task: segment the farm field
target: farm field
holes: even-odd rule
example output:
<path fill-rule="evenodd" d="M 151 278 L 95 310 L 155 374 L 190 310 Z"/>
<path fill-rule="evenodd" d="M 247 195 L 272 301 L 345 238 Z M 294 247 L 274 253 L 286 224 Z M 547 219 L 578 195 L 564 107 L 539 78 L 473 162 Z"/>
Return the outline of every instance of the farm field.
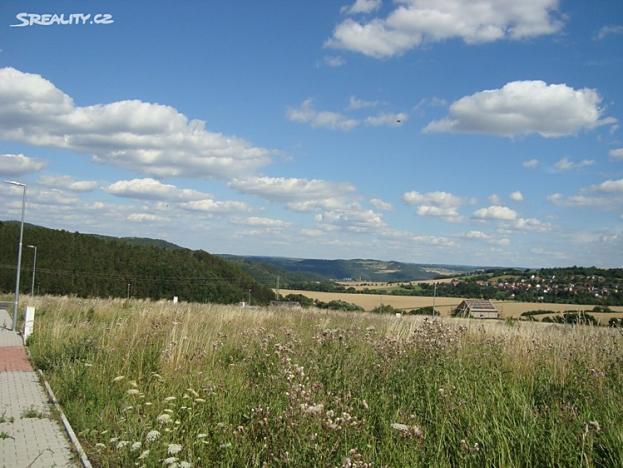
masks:
<path fill-rule="evenodd" d="M 425 296 L 401 296 L 370 294 L 344 293 L 337 293 L 280 289 L 280 294 L 284 295 L 291 294 L 302 294 L 311 298 L 326 302 L 333 300 L 340 300 L 356 304 L 362 307 L 367 311 L 371 310 L 381 304 L 390 305 L 396 308 L 407 309 L 413 309 L 432 305 L 434 298 Z M 498 309 L 503 318 L 518 317 L 525 311 L 540 309 L 556 311 L 577 310 L 590 310 L 595 306 L 591 305 L 522 302 L 506 301 L 491 301 Z M 463 299 L 454 297 L 438 297 L 435 301 L 437 309 L 442 316 L 449 316 L 451 312 Z M 610 308 L 617 313 L 590 313 L 602 321 L 615 317 L 623 317 L 623 306 L 614 306 Z"/>
<path fill-rule="evenodd" d="M 623 461 L 623 373 L 623 336 L 618 330 L 599 327 L 577 327 L 539 323 L 382 316 L 372 314 L 331 312 L 310 309 L 297 311 L 183 303 L 42 297 L 34 299 L 38 314 L 29 347 L 35 364 L 44 371 L 94 466 L 343 466 L 620 466 Z"/>
<path fill-rule="evenodd" d="M 384 289 L 390 287 L 395 287 L 401 284 L 409 284 L 413 285 L 427 283 L 431 284 L 438 283 L 450 283 L 457 278 L 443 278 L 441 279 L 413 280 L 411 281 L 400 281 L 392 283 L 384 282 L 375 282 L 343 281 L 337 281 L 336 283 L 341 285 L 347 288 L 352 287 L 356 290 L 360 291 L 366 289 Z"/>

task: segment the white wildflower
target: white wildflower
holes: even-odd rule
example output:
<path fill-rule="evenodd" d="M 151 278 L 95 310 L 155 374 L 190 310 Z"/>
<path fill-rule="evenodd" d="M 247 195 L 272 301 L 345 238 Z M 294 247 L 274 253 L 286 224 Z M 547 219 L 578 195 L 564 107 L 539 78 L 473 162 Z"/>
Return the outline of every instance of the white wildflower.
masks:
<path fill-rule="evenodd" d="M 179 466 L 181 468 L 191 468 L 192 466 L 190 462 L 186 461 L 180 461 Z"/>
<path fill-rule="evenodd" d="M 224 444 L 220 444 L 219 448 L 224 449 L 230 448 L 233 445 L 230 443 L 222 443 Z"/>
<path fill-rule="evenodd" d="M 182 445 L 178 444 L 169 444 L 168 446 L 167 453 L 170 455 L 174 455 L 182 451 Z"/>
<path fill-rule="evenodd" d="M 113 444 L 114 443 L 115 443 L 120 439 L 117 437 L 112 437 L 114 438 L 110 438 L 109 443 Z"/>
<path fill-rule="evenodd" d="M 96 443 L 95 446 L 96 448 L 101 449 L 106 447 L 106 445 L 102 443 Z"/>
<path fill-rule="evenodd" d="M 130 448 L 131 451 L 136 451 L 141 448 L 142 444 L 140 441 L 137 441 L 133 443 Z"/>
<path fill-rule="evenodd" d="M 168 424 L 172 422 L 172 419 L 170 415 L 165 413 L 163 414 L 162 414 L 157 417 L 157 421 L 161 424 Z"/>
<path fill-rule="evenodd" d="M 197 435 L 197 438 L 200 439 L 206 438 L 209 435 L 205 433 L 201 433 Z"/>
<path fill-rule="evenodd" d="M 118 442 L 116 446 L 117 449 L 121 449 L 125 447 L 129 444 L 129 441 L 123 440 L 122 440 Z"/>
<path fill-rule="evenodd" d="M 140 454 L 141 455 L 137 458 L 141 460 L 146 458 L 149 455 L 150 451 L 151 450 L 145 450 Z"/>
<path fill-rule="evenodd" d="M 148 442 L 152 442 L 158 439 L 160 436 L 161 435 L 159 431 L 155 430 L 152 430 L 148 432 L 146 436 L 146 441 Z"/>
<path fill-rule="evenodd" d="M 178 459 L 175 457 L 171 457 L 164 459 L 163 462 L 164 465 L 172 465 L 176 463 Z"/>

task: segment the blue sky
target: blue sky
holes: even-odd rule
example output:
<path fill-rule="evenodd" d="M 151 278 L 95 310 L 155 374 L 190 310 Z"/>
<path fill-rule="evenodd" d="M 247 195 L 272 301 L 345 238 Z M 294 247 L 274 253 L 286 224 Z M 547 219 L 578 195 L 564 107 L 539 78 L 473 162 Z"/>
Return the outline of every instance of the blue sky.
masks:
<path fill-rule="evenodd" d="M 621 266 L 623 262 L 623 145 L 620 122 L 623 117 L 623 5 L 620 1 L 470 0 L 354 0 L 341 2 L 10 2 L 0 4 L 0 177 L 28 183 L 27 221 L 52 227 L 114 235 L 158 237 L 210 252 L 324 258 L 371 258 L 455 264 L 536 266 L 575 265 Z M 17 219 L 20 203 L 18 190 L 3 183 L 0 189 L 0 219 Z M 53 15 L 91 14 L 85 24 L 29 24 L 60 19 L 18 14 Z M 111 24 L 91 24 L 97 14 L 111 14 Z"/>

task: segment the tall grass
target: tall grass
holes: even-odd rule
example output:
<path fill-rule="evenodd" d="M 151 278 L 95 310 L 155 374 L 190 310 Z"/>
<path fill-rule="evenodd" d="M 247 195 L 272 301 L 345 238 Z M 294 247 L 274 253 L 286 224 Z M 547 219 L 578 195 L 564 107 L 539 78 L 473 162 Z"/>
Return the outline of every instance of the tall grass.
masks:
<path fill-rule="evenodd" d="M 485 323 L 473 320 L 378 317 L 366 314 L 266 309 L 251 310 L 225 306 L 136 301 L 39 298 L 35 332 L 29 345 L 36 364 L 43 369 L 93 463 L 99 466 L 163 466 L 318 466 L 621 466 L 623 462 L 623 338 L 616 330 L 526 323 Z"/>

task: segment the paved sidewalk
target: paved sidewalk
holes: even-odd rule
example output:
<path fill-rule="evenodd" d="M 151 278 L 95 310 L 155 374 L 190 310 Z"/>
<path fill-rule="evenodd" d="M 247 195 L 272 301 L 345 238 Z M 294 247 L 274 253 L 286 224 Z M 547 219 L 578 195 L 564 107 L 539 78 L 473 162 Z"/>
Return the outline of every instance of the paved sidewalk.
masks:
<path fill-rule="evenodd" d="M 20 336 L 11 330 L 11 319 L 6 310 L 0 310 L 0 468 L 24 468 L 73 467 L 77 466 L 71 452 L 69 443 L 61 426 L 51 415 L 51 406 L 37 375 L 33 370 L 29 362 Z"/>

